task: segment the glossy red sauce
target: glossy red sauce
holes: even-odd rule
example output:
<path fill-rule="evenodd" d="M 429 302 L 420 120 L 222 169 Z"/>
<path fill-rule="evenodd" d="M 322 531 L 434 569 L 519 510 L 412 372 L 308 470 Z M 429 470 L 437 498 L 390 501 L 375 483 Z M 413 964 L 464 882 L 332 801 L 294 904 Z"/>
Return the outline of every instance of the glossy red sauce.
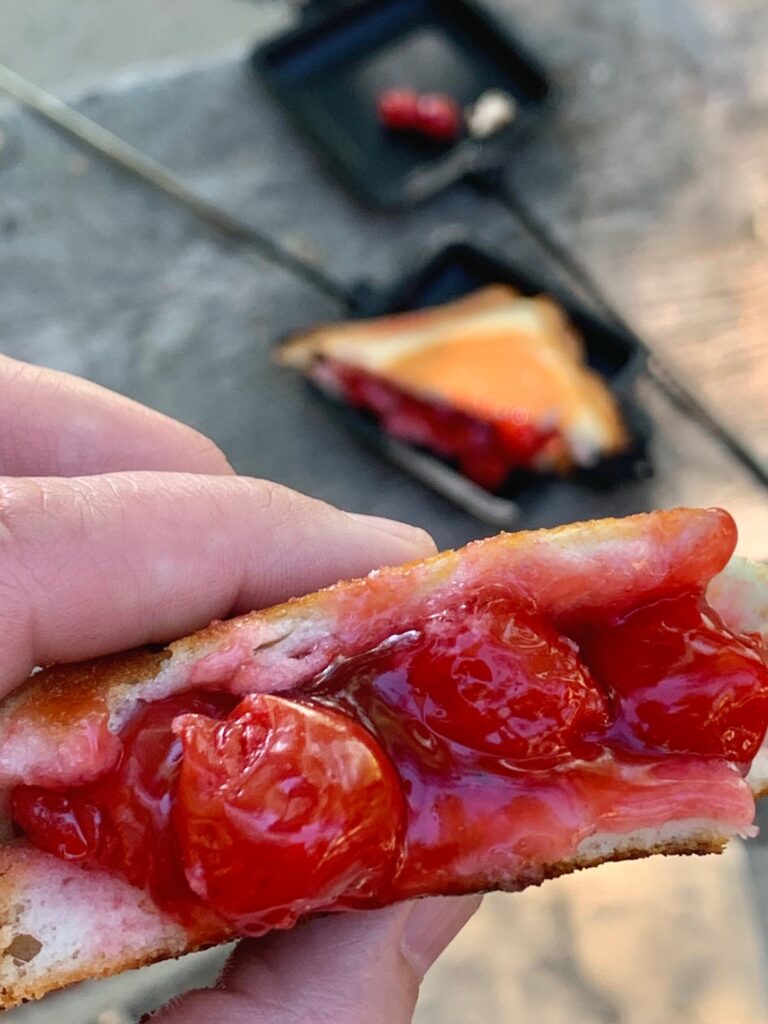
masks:
<path fill-rule="evenodd" d="M 612 621 L 606 629 L 599 623 L 582 631 L 580 638 L 581 656 L 601 686 L 616 695 L 617 717 L 611 732 L 611 744 L 653 752 L 670 752 L 725 759 L 748 766 L 756 754 L 765 734 L 768 717 L 768 689 L 764 684 L 766 671 L 759 637 L 735 637 L 723 624 L 718 615 L 696 595 L 673 595 Z"/>
<path fill-rule="evenodd" d="M 512 872 L 517 878 L 574 855 L 580 842 L 593 833 L 658 827 L 668 821 L 706 815 L 742 828 L 751 818 L 751 799 L 732 763 L 746 766 L 757 751 L 768 724 L 768 672 L 755 639 L 731 634 L 698 594 L 672 594 L 617 618 L 605 616 L 558 627 L 529 609 L 516 608 L 505 598 L 487 597 L 441 613 L 366 653 L 332 666 L 299 693 L 248 696 L 236 706 L 232 697 L 187 694 L 142 707 L 119 735 L 124 751 L 117 767 L 93 783 L 64 791 L 19 785 L 13 793 L 13 817 L 36 846 L 64 858 L 119 871 L 192 928 L 213 928 L 223 920 L 240 933 L 255 934 L 291 924 L 306 912 L 376 905 L 427 892 L 458 892 L 490 886 Z"/>
<path fill-rule="evenodd" d="M 507 419 L 495 421 L 484 420 L 437 401 L 430 401 L 410 395 L 379 377 L 337 362 L 325 361 L 318 372 L 340 389 L 349 404 L 372 413 L 385 431 L 394 437 L 418 445 L 456 462 L 461 473 L 488 490 L 498 489 L 514 469 L 533 469 L 537 454 L 558 434 L 555 429 L 544 431 L 534 425 L 524 410 L 514 410 Z"/>
<path fill-rule="evenodd" d="M 17 786 L 12 797 L 13 817 L 39 849 L 88 867 L 107 867 L 123 875 L 133 884 L 150 891 L 164 908 L 181 918 L 188 926 L 201 930 L 222 925 L 198 900 L 192 899 L 183 872 L 179 870 L 180 848 L 171 822 L 183 742 L 172 730 L 173 720 L 188 711 L 217 719 L 229 713 L 237 699 L 224 694 L 186 694 L 147 704 L 143 702 L 120 734 L 122 752 L 118 765 L 90 784 L 57 791 L 38 786 Z"/>

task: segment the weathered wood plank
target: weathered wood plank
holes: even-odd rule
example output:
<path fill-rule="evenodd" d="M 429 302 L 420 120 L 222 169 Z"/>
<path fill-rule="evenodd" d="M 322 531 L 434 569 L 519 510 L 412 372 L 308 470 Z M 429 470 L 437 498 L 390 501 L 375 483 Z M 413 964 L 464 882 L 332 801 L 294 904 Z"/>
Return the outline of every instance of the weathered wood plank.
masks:
<path fill-rule="evenodd" d="M 552 1024 L 745 1024 L 764 1024 L 768 1010 L 763 973 L 763 950 L 759 941 L 746 878 L 744 848 L 735 845 L 721 858 L 653 858 L 648 861 L 610 865 L 557 880 L 511 898 L 500 895 L 487 897 L 480 912 L 428 975 L 415 1021 L 419 1024 L 482 1024 L 536 1020 Z"/>
<path fill-rule="evenodd" d="M 768 74 L 768 8 L 758 0 L 727 4 L 709 0 L 673 5 L 637 1 L 608 5 L 578 0 L 564 17 L 556 0 L 526 9 L 526 30 L 543 53 L 550 53 L 564 97 L 553 138 L 541 138 L 517 160 L 510 173 L 527 199 L 573 247 L 620 306 L 657 349 L 764 458 L 768 458 Z"/>

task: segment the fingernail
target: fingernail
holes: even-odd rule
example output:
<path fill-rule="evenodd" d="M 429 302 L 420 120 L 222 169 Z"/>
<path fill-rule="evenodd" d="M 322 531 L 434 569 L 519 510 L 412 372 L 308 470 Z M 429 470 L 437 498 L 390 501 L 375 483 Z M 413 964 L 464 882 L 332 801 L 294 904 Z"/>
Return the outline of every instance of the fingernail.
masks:
<path fill-rule="evenodd" d="M 435 543 L 426 531 L 416 526 L 383 517 L 348 512 L 347 515 L 355 521 L 394 537 L 408 541 L 418 547 L 424 549 L 425 554 L 436 551 Z"/>
<path fill-rule="evenodd" d="M 482 900 L 480 896 L 462 897 L 434 897 L 426 898 L 415 903 L 406 921 L 401 938 L 401 950 L 404 956 L 418 976 L 422 977 L 477 910 Z"/>

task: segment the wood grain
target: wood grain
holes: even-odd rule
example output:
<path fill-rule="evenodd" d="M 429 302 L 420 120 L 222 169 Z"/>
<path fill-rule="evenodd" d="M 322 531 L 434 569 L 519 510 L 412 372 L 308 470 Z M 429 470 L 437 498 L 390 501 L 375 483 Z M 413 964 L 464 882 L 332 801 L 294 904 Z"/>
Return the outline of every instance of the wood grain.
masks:
<path fill-rule="evenodd" d="M 526 28 L 539 46 L 561 59 L 556 75 L 565 104 L 552 140 L 540 140 L 528 156 L 516 162 L 510 173 L 525 197 L 571 246 L 650 343 L 764 459 L 768 460 L 768 63 L 768 8 L 758 0 L 690 0 L 673 6 L 636 0 L 608 6 L 582 0 L 570 5 L 565 24 L 554 16 L 561 5 L 551 0 L 526 10 Z M 553 193 L 554 161 L 568 172 L 569 187 Z"/>

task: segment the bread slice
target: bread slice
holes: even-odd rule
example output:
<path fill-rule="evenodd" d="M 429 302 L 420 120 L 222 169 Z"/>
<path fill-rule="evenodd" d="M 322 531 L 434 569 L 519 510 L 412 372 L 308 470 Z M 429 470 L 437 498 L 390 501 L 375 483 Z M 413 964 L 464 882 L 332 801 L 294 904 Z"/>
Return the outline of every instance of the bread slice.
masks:
<path fill-rule="evenodd" d="M 305 372 L 324 390 L 335 391 L 334 377 L 322 369 L 328 359 L 370 373 L 407 393 L 426 400 L 437 401 L 483 421 L 502 422 L 512 415 L 527 414 L 532 424 L 544 431 L 556 425 L 562 435 L 540 452 L 537 465 L 542 471 L 592 465 L 602 457 L 619 452 L 628 446 L 628 437 L 616 404 L 604 380 L 586 366 L 583 344 L 557 304 L 546 296 L 526 297 L 505 285 L 491 285 L 443 306 L 369 320 L 325 325 L 292 339 L 279 349 L 279 361 Z"/>
<path fill-rule="evenodd" d="M 364 580 L 346 582 L 276 607 L 209 627 L 160 651 L 140 651 L 75 666 L 56 666 L 37 673 L 0 706 L 0 796 L 20 781 L 47 779 L 67 783 L 93 775 L 109 753 L 109 735 L 127 719 L 138 700 L 153 700 L 197 686 L 229 688 L 239 693 L 290 690 L 315 675 L 336 658 L 367 649 L 419 618 L 447 606 L 454 597 L 488 586 L 500 587 L 557 618 L 608 604 L 619 610 L 642 593 L 649 599 L 673 582 L 682 589 L 698 586 L 715 577 L 709 595 L 733 629 L 761 630 L 768 592 L 766 574 L 740 561 L 724 568 L 736 541 L 732 519 L 718 510 L 676 510 L 621 519 L 582 523 L 549 530 L 502 535 L 407 566 L 376 571 Z M 232 938 L 225 933 L 192 934 L 159 910 L 145 893 L 106 872 L 78 868 L 9 838 L 0 848 L 0 1005 L 6 1008 L 79 980 L 110 974 Z M 596 830 L 585 837 L 567 861 L 542 862 L 514 871 L 503 859 L 490 865 L 482 888 L 514 891 L 564 873 L 608 861 L 666 853 L 717 853 L 737 830 L 712 807 L 706 777 L 691 782 L 691 793 L 701 795 L 697 809 L 656 829 Z M 752 797 L 737 773 L 733 773 L 733 799 L 741 802 L 744 820 L 749 820 Z M 766 780 L 754 777 L 758 791 Z"/>

